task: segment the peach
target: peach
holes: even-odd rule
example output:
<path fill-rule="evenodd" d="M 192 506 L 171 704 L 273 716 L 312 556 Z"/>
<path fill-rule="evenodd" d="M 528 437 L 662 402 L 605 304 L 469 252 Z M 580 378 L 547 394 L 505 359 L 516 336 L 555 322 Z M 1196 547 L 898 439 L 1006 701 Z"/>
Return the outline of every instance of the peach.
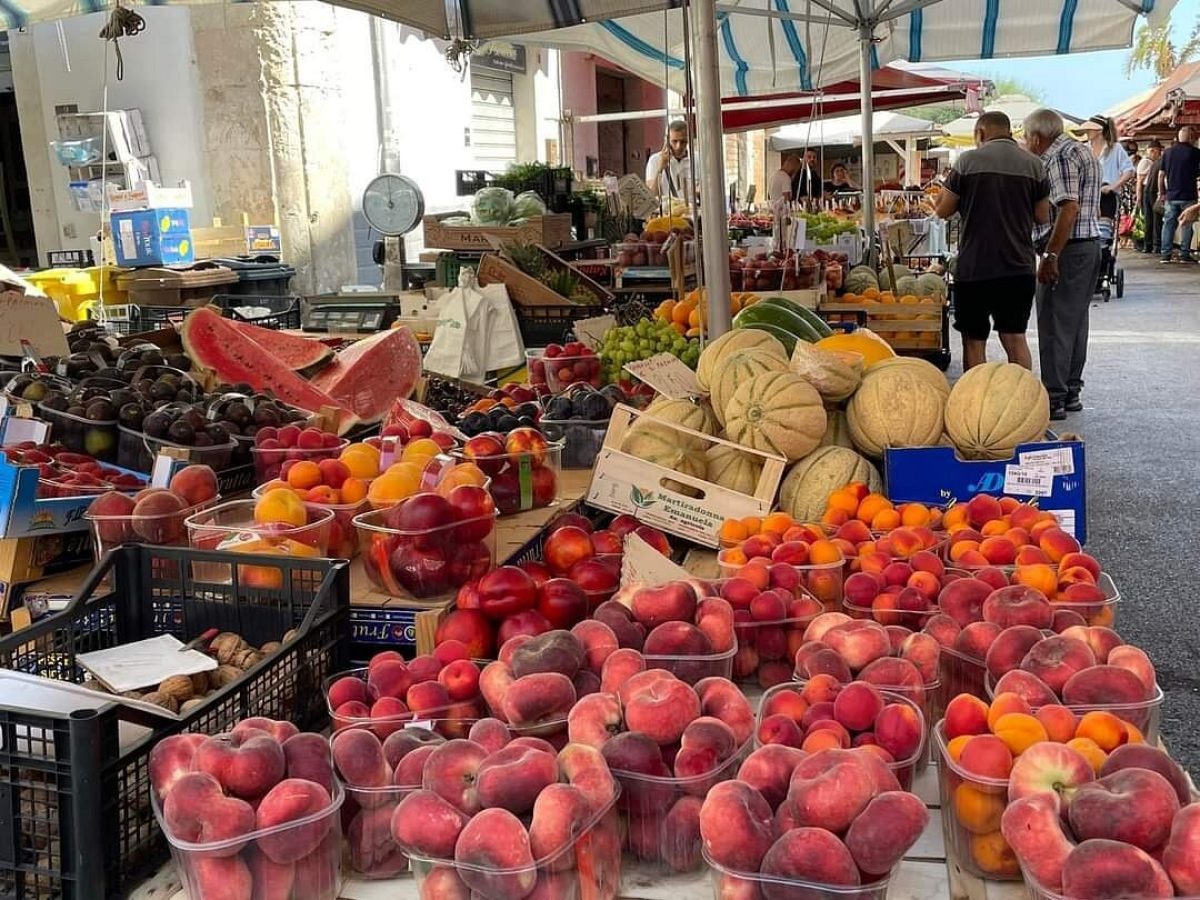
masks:
<path fill-rule="evenodd" d="M 1062 870 L 1062 894 L 1071 897 L 1171 897 L 1174 893 L 1171 881 L 1160 864 L 1146 852 L 1134 846 L 1104 839 L 1092 839 L 1079 844 L 1067 857 Z"/>
<path fill-rule="evenodd" d="M 805 629 L 804 637 L 805 641 L 822 641 L 826 632 L 838 625 L 852 621 L 849 615 L 837 612 L 828 612 L 817 616 Z"/>
<path fill-rule="evenodd" d="M 1043 530 L 1037 539 L 1038 545 L 1046 554 L 1052 563 L 1058 564 L 1070 554 L 1080 553 L 1081 547 L 1076 539 L 1060 528 L 1051 527 Z"/>
<path fill-rule="evenodd" d="M 196 749 L 208 739 L 204 734 L 181 734 L 164 738 L 157 743 L 151 751 L 149 759 L 149 770 L 151 783 L 156 794 L 161 800 L 181 777 L 191 771 Z"/>
<path fill-rule="evenodd" d="M 507 723 L 507 719 L 503 711 L 505 699 L 510 688 L 515 680 L 507 663 L 500 661 L 493 661 L 484 667 L 480 675 L 480 691 L 493 715 Z"/>
<path fill-rule="evenodd" d="M 431 867 L 421 883 L 419 900 L 470 900 L 471 892 L 453 867 L 440 865 Z"/>
<path fill-rule="evenodd" d="M 1031 746 L 1015 760 L 1010 774 L 1008 794 L 1009 802 L 1044 791 L 1058 794 L 1064 809 L 1068 811 L 1075 793 L 1080 786 L 1094 780 L 1094 771 L 1086 758 L 1071 747 L 1053 742 L 1047 741 Z"/>
<path fill-rule="evenodd" d="M 926 695 L 925 684 L 922 674 L 912 663 L 907 660 L 895 657 L 886 657 L 869 664 L 859 675 L 859 679 L 880 688 L 896 692 L 915 702 L 923 703 Z"/>
<path fill-rule="evenodd" d="M 673 804 L 662 820 L 660 855 L 671 871 L 680 872 L 689 871 L 698 867 L 701 861 L 700 815 L 703 804 L 702 798 L 694 795 L 683 795 Z"/>
<path fill-rule="evenodd" d="M 968 519 L 971 526 L 977 528 L 981 527 L 988 522 L 1002 517 L 1004 512 L 998 499 L 986 494 L 977 494 L 966 503 Z"/>
<path fill-rule="evenodd" d="M 404 699 L 411 685 L 422 679 L 414 678 L 407 664 L 400 660 L 387 659 L 380 662 L 369 669 L 367 683 L 368 695 L 373 698 L 388 696 L 400 699 Z"/>
<path fill-rule="evenodd" d="M 1098 664 L 1106 664 L 1112 650 L 1123 645 L 1124 640 L 1112 629 L 1105 626 L 1075 626 L 1060 633 L 1065 636 L 1085 641 L 1092 650 Z"/>
<path fill-rule="evenodd" d="M 940 579 L 931 573 L 923 571 L 916 571 L 907 579 L 906 586 L 915 589 L 928 603 L 936 599 L 942 587 Z"/>
<path fill-rule="evenodd" d="M 845 600 L 852 605 L 864 608 L 870 608 L 872 602 L 883 588 L 883 583 L 879 576 L 863 571 L 852 573 L 843 583 L 843 595 Z"/>
<path fill-rule="evenodd" d="M 585 620 L 578 623 L 570 630 L 583 644 L 588 667 L 597 675 L 601 673 L 604 660 L 620 647 L 616 635 L 610 627 L 596 620 Z"/>
<path fill-rule="evenodd" d="M 820 827 L 839 833 L 845 830 L 876 794 L 875 782 L 862 753 L 855 751 L 822 750 L 802 761 L 794 770 L 789 787 L 787 798 L 796 825 Z"/>
<path fill-rule="evenodd" d="M 484 718 L 473 723 L 468 733 L 469 740 L 480 745 L 490 754 L 495 752 L 509 743 L 513 737 L 506 724 L 495 718 Z M 385 741 L 385 756 L 387 753 L 387 745 Z"/>
<path fill-rule="evenodd" d="M 462 830 L 455 847 L 454 857 L 461 879 L 474 891 L 486 896 L 504 896 L 525 897 L 534 889 L 538 872 L 534 867 L 529 835 L 518 818 L 505 809 L 486 809 L 475 815 Z"/>
<path fill-rule="evenodd" d="M 676 581 L 656 587 L 643 587 L 635 592 L 630 601 L 630 607 L 636 620 L 645 626 L 648 630 L 668 621 L 692 621 L 696 610 L 697 598 L 694 588 L 688 582 Z"/>
<path fill-rule="evenodd" d="M 616 791 L 616 786 L 604 756 L 593 748 L 581 744 L 569 743 L 559 752 L 558 758 L 560 773 L 568 783 L 580 790 L 588 804 L 592 813 L 596 814 L 610 804 Z"/>
<path fill-rule="evenodd" d="M 1138 676 L 1128 669 L 1106 664 L 1094 666 L 1076 673 L 1062 687 L 1062 701 L 1069 706 L 1092 706 L 1100 704 L 1131 704 L 1143 701 L 1150 695 L 1144 683 Z"/>
<path fill-rule="evenodd" d="M 581 698 L 571 709 L 567 717 L 567 723 L 569 740 L 598 748 L 602 747 L 607 740 L 622 730 L 622 719 L 620 702 L 615 694 L 600 692 Z"/>
<path fill-rule="evenodd" d="M 1181 805 L 1175 790 L 1163 776 L 1154 771 L 1130 768 L 1117 771 L 1080 787 L 1070 805 L 1069 820 L 1075 834 L 1081 841 L 1095 838 L 1126 842 L 1151 853 L 1161 847 L 1169 837 L 1173 820 Z"/>
<path fill-rule="evenodd" d="M 634 621 L 628 608 L 618 601 L 610 600 L 599 605 L 592 614 L 592 618 L 606 625 L 611 629 L 618 640 L 619 647 L 640 650 L 644 642 L 646 631 L 645 627 Z"/>
<path fill-rule="evenodd" d="M 556 782 L 558 774 L 556 757 L 541 750 L 511 745 L 487 756 L 477 767 L 475 788 L 480 805 L 486 808 L 503 808 L 519 816 L 530 811 L 540 792 L 547 786 Z"/>
<path fill-rule="evenodd" d="M 340 678 L 331 684 L 327 694 L 327 698 L 330 708 L 335 709 L 348 702 L 355 701 L 366 704 L 368 700 L 367 682 L 354 675 Z"/>
<path fill-rule="evenodd" d="M 191 862 L 195 886 L 200 896 L 217 900 L 247 900 L 265 895 L 255 891 L 256 886 L 252 875 L 245 861 L 239 857 L 209 857 L 201 856 Z"/>
<path fill-rule="evenodd" d="M 889 625 L 884 627 L 887 632 L 893 653 L 898 654 L 904 641 L 914 633 L 911 629 L 901 625 Z"/>
<path fill-rule="evenodd" d="M 769 878 L 763 882 L 764 893 L 768 900 L 784 900 L 788 897 L 799 896 L 787 883 L 776 879 L 790 879 L 832 885 L 859 885 L 860 877 L 855 861 L 845 844 L 834 835 L 819 827 L 799 827 L 784 833 L 770 848 L 762 860 L 761 873 Z"/>
<path fill-rule="evenodd" d="M 1136 675 L 1145 688 L 1147 697 L 1153 696 L 1157 684 L 1155 670 L 1153 665 L 1146 653 L 1139 648 L 1131 645 L 1122 645 L 1111 649 L 1105 664 L 1129 670 Z"/>
<path fill-rule="evenodd" d="M 1069 629 L 1075 627 L 1085 627 L 1088 621 L 1078 612 L 1074 610 L 1065 609 L 1060 606 L 1055 607 L 1055 610 L 1051 628 L 1056 633 L 1063 634 Z"/>
<path fill-rule="evenodd" d="M 590 815 L 588 803 L 582 793 L 571 785 L 556 783 L 547 786 L 537 797 L 534 803 L 531 822 L 529 828 L 529 839 L 532 855 L 539 860 L 552 855 L 577 839 Z M 547 867 L 555 872 L 571 868 L 575 861 L 575 853 L 568 852 L 557 855 Z"/>
<path fill-rule="evenodd" d="M 955 696 L 946 706 L 944 717 L 944 729 L 947 740 L 952 740 L 963 735 L 981 735 L 989 733 L 988 720 L 989 705 L 973 695 L 963 693 Z"/>
<path fill-rule="evenodd" d="M 980 544 L 979 551 L 991 565 L 1012 565 L 1015 561 L 1018 547 L 1005 536 L 989 536 Z"/>
<path fill-rule="evenodd" d="M 527 675 L 554 672 L 573 678 L 583 665 L 585 660 L 584 646 L 576 635 L 566 630 L 553 630 L 524 640 L 514 649 L 508 661 L 513 676 L 518 679 Z"/>
<path fill-rule="evenodd" d="M 764 716 L 759 725 L 756 734 L 757 742 L 762 745 L 782 745 L 795 748 L 799 748 L 803 742 L 804 734 L 798 724 L 789 716 L 781 714 Z"/>
<path fill-rule="evenodd" d="M 700 830 L 704 848 L 711 859 L 719 865 L 743 872 L 757 872 L 774 842 L 774 826 L 771 808 L 760 792 L 736 779 L 716 784 L 709 792 L 703 804 L 700 815 Z"/>
<path fill-rule="evenodd" d="M 899 561 L 892 561 L 884 570 L 881 575 L 884 587 L 900 587 L 905 585 L 913 572 L 912 568 L 908 563 Z"/>
<path fill-rule="evenodd" d="M 481 807 L 476 785 L 479 767 L 488 754 L 484 747 L 464 739 L 455 739 L 435 747 L 425 760 L 421 783 L 422 788 L 433 792 L 468 816 L 477 813 Z"/>
<path fill-rule="evenodd" d="M 391 877 L 408 871 L 408 860 L 391 835 L 390 823 L 393 816 L 396 804 L 389 803 L 375 808 L 360 809 L 352 818 L 347 829 L 346 842 L 351 862 L 355 870 L 377 878 Z M 286 891 L 281 894 L 282 900 L 290 898 L 294 868 L 288 865 L 286 872 L 289 878 Z M 266 864 L 275 865 L 263 855 L 262 859 Z M 261 885 L 257 876 L 255 880 L 256 890 Z"/>
<path fill-rule="evenodd" d="M 840 655 L 851 671 L 858 671 L 876 659 L 891 655 L 891 645 L 886 630 L 877 623 L 864 620 L 857 620 L 836 625 L 825 633 L 823 639 L 830 647 Z"/>
<path fill-rule="evenodd" d="M 1092 577 L 1093 582 L 1097 582 L 1101 575 L 1101 566 L 1093 556 L 1084 552 L 1071 552 L 1064 555 L 1059 561 L 1059 571 L 1063 572 L 1072 568 L 1084 568 Z"/>
<path fill-rule="evenodd" d="M 1116 747 L 1108 756 L 1100 772 L 1100 776 L 1107 776 L 1119 771 L 1134 768 L 1153 771 L 1164 777 L 1173 788 L 1181 804 L 1187 804 L 1191 798 L 1190 787 L 1187 775 L 1179 765 L 1163 750 L 1144 744 L 1131 744 Z"/>
<path fill-rule="evenodd" d="M 1043 888 L 1056 892 L 1061 889 L 1062 874 L 1064 863 L 1075 845 L 1063 831 L 1060 815 L 1060 802 L 1057 795 L 1047 792 L 1021 798 L 1011 803 L 1004 811 L 1000 821 L 1001 832 L 1025 868 Z"/>
<path fill-rule="evenodd" d="M 262 798 L 257 808 L 255 828 L 266 829 L 308 818 L 312 821 L 257 837 L 257 848 L 274 862 L 280 864 L 293 863 L 303 859 L 318 848 L 329 832 L 337 812 L 333 810 L 329 816 L 315 815 L 331 808 L 331 796 L 321 785 L 301 779 L 283 779 Z"/>
<path fill-rule="evenodd" d="M 966 656 L 981 662 L 985 660 L 991 645 L 1001 632 L 1001 626 L 990 622 L 976 621 L 964 626 L 955 639 L 953 649 Z"/>
<path fill-rule="evenodd" d="M 938 642 L 930 635 L 922 633 L 915 633 L 906 637 L 900 647 L 900 657 L 915 666 L 922 678 L 923 683 L 929 684 L 937 680 L 938 676 L 940 649 Z"/>
<path fill-rule="evenodd" d="M 1077 725 L 1076 737 L 1092 739 L 1106 754 L 1127 743 L 1130 737 L 1124 721 L 1112 713 L 1101 710 L 1093 710 L 1084 714 Z"/>
<path fill-rule="evenodd" d="M 922 631 L 931 636 L 943 647 L 952 647 L 956 638 L 962 627 L 955 619 L 944 613 L 939 613 L 926 620 Z"/>
<path fill-rule="evenodd" d="M 1066 743 L 1074 737 L 1077 726 L 1077 719 L 1075 714 L 1067 707 L 1057 704 L 1048 704 L 1037 709 L 1034 714 L 1045 730 L 1049 740 L 1061 743 Z"/>
<path fill-rule="evenodd" d="M 617 692 L 623 708 L 627 705 L 635 695 L 659 680 L 677 680 L 671 672 L 660 668 L 646 669 L 633 675 L 618 687 Z"/>
<path fill-rule="evenodd" d="M 178 840 L 195 843 L 212 843 L 229 841 L 250 833 L 255 827 L 255 810 L 242 799 L 224 796 L 220 782 L 212 775 L 204 772 L 190 772 L 179 777 L 163 801 L 163 817 L 170 835 Z M 213 856 L 231 856 L 237 854 L 243 845 L 233 844 L 219 851 L 212 851 Z"/>
<path fill-rule="evenodd" d="M 1021 662 L 1030 649 L 1044 639 L 1039 629 L 1026 625 L 1016 625 L 1004 629 L 989 648 L 985 661 L 988 672 L 995 680 L 1007 672 L 1020 667 Z"/>
<path fill-rule="evenodd" d="M 259 716 L 244 719 L 237 724 L 230 733 L 234 744 L 238 745 L 256 734 L 264 734 L 274 739 L 281 745 L 290 738 L 300 733 L 298 728 L 293 722 L 276 720 L 265 717 Z"/>
<path fill-rule="evenodd" d="M 802 667 L 796 670 L 797 674 L 812 678 L 822 674 L 831 676 L 841 684 L 852 680 L 851 670 L 841 655 L 830 647 L 821 647 L 808 655 Z M 803 649 L 797 653 L 798 657 Z"/>
<path fill-rule="evenodd" d="M 443 709 L 451 704 L 451 699 L 446 689 L 441 683 L 431 680 L 412 685 L 407 692 L 405 699 L 410 710 L 415 713 Z"/>
<path fill-rule="evenodd" d="M 572 680 L 575 687 L 577 698 L 581 698 L 599 692 L 601 684 L 599 676 L 587 669 L 581 669 Z"/>
<path fill-rule="evenodd" d="M 768 584 L 771 589 L 784 590 L 793 594 L 797 592 L 801 584 L 801 575 L 799 570 L 792 566 L 779 563 L 775 563 L 768 567 Z"/>
<path fill-rule="evenodd" d="M 784 715 L 797 723 L 801 722 L 809 704 L 802 696 L 798 687 L 790 686 L 785 690 L 776 691 L 763 698 L 760 713 L 764 718 L 771 715 L 780 714 Z"/>
<path fill-rule="evenodd" d="M 286 762 L 281 745 L 274 738 L 262 733 L 251 732 L 252 736 L 237 744 L 230 738 L 211 737 L 196 748 L 193 762 L 194 770 L 212 774 L 225 790 L 236 796 L 250 798 L 262 796 L 282 780 L 286 771 Z M 379 741 L 372 735 L 372 740 Z"/>
<path fill-rule="evenodd" d="M 859 732 L 869 730 L 884 706 L 884 700 L 877 687 L 865 681 L 855 681 L 843 688 L 835 698 L 833 712 L 835 719 L 851 732 Z"/>
<path fill-rule="evenodd" d="M 1004 674 L 993 686 L 993 690 L 996 694 L 1005 693 L 1015 694 L 1022 698 L 1031 709 L 1058 702 L 1058 698 L 1052 690 L 1035 675 L 1020 669 L 1014 669 Z"/>
<path fill-rule="evenodd" d="M 688 725 L 680 740 L 680 748 L 674 759 L 674 773 L 676 778 L 685 779 L 684 790 L 702 797 L 715 781 L 697 777 L 716 771 L 727 760 L 734 755 L 738 745 L 731 729 L 718 719 L 702 716 Z"/>
<path fill-rule="evenodd" d="M 436 747 L 436 745 L 430 744 L 412 750 L 403 756 L 394 769 L 392 783 L 399 786 L 409 787 L 421 784 L 425 763 Z"/>
<path fill-rule="evenodd" d="M 503 703 L 504 716 L 509 723 L 520 726 L 564 718 L 578 698 L 572 681 L 561 673 L 549 672 L 529 675 L 514 681 L 504 696 Z"/>
<path fill-rule="evenodd" d="M 689 685 L 676 679 L 660 679 L 639 692 L 631 698 L 624 708 L 625 721 L 629 730 L 643 732 L 663 746 L 672 744 L 679 740 L 688 724 L 701 715 L 701 704 L 696 691 Z"/>
<path fill-rule="evenodd" d="M 714 652 L 712 643 L 704 631 L 687 622 L 671 621 L 656 626 L 647 636 L 643 650 L 645 656 L 691 656 L 708 655 Z"/>
<path fill-rule="evenodd" d="M 1096 665 L 1095 657 L 1087 643 L 1060 634 L 1043 639 L 1032 646 L 1021 661 L 1020 668 L 1035 675 L 1055 693 L 1061 695 L 1063 687 L 1072 676 Z"/>
<path fill-rule="evenodd" d="M 910 759 L 922 748 L 925 736 L 924 731 L 925 726 L 919 711 L 907 703 L 889 703 L 881 710 L 875 722 L 875 737 L 878 745 L 889 752 L 896 761 L 903 761 Z"/>
<path fill-rule="evenodd" d="M 1200 894 L 1200 803 L 1193 803 L 1181 809 L 1175 817 L 1168 840 L 1162 853 L 1162 863 L 1180 896 Z"/>
<path fill-rule="evenodd" d="M 725 600 L 715 597 L 706 597 L 697 605 L 695 622 L 700 631 L 708 637 L 712 653 L 723 653 L 735 646 L 733 607 Z"/>
<path fill-rule="evenodd" d="M 958 760 L 959 766 L 970 773 L 987 778 L 1004 779 L 1008 777 L 1012 769 L 1013 755 L 1007 744 L 997 736 L 989 734 L 979 734 L 973 736 L 964 744 Z"/>
<path fill-rule="evenodd" d="M 929 814 L 922 801 L 910 792 L 890 791 L 876 795 L 852 823 L 845 836 L 845 843 L 859 870 L 870 875 L 883 876 L 891 871 L 920 836 L 929 819 Z"/>
<path fill-rule="evenodd" d="M 748 609 L 752 601 L 761 591 L 751 582 L 745 578 L 734 577 L 724 582 L 721 587 L 720 594 L 734 609 Z"/>
<path fill-rule="evenodd" d="M 293 893 L 296 868 L 294 864 L 277 864 L 260 852 L 255 850 L 246 854 L 245 858 L 254 886 L 253 896 L 265 900 L 289 900 Z M 401 869 L 399 861 L 393 861 L 389 867 L 397 874 L 407 870 L 408 862 L 391 840 L 387 821 L 382 821 L 381 826 L 383 835 L 382 840 L 390 845 L 393 857 L 399 856 L 403 861 Z M 377 858 L 371 861 L 378 864 L 386 862 Z M 390 817 L 391 810 L 387 810 Z"/>
<path fill-rule="evenodd" d="M 771 808 L 776 809 L 786 796 L 793 771 L 798 763 L 806 757 L 805 753 L 795 747 L 779 743 L 772 743 L 761 746 L 748 756 L 738 770 L 737 779 L 758 790 Z"/>
<path fill-rule="evenodd" d="M 718 718 L 731 728 L 739 745 L 743 744 L 752 736 L 754 728 L 754 713 L 747 699 L 735 685 L 727 679 L 720 677 L 709 677 L 696 683 L 695 690 L 700 702 L 702 715 Z"/>
<path fill-rule="evenodd" d="M 1050 628 L 1053 616 L 1053 608 L 1042 591 L 1018 584 L 993 591 L 984 602 L 982 612 L 984 620 L 1005 628 L 1015 625 L 1028 625 L 1038 628 Z"/>

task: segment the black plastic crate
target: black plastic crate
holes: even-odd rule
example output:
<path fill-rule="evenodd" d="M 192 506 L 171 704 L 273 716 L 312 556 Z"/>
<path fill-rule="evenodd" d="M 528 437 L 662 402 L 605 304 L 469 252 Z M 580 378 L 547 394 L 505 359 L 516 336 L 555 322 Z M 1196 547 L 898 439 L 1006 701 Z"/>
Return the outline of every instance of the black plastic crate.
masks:
<path fill-rule="evenodd" d="M 229 318 L 250 323 L 260 327 L 272 329 L 300 329 L 302 325 L 302 300 L 299 296 L 289 295 L 280 296 L 249 294 L 217 294 L 212 299 L 212 303 L 221 309 L 223 315 Z M 243 313 L 239 308 L 260 308 L 267 311 L 254 314 Z"/>
<path fill-rule="evenodd" d="M 520 306 L 513 304 L 524 345 L 531 347 L 543 347 L 550 343 L 565 342 L 576 321 L 605 314 L 606 310 L 602 306 L 565 304 L 561 306 Z"/>
<path fill-rule="evenodd" d="M 151 810 L 148 760 L 151 749 L 163 737 L 186 732 L 217 734 L 228 731 L 241 719 L 257 715 L 294 721 L 301 729 L 320 729 L 328 722 L 321 681 L 348 666 L 349 612 L 348 563 L 337 561 L 128 545 L 107 554 L 66 609 L 0 641 L 0 666 L 78 684 L 85 679 L 75 655 L 169 632 L 186 642 L 210 627 L 236 632 L 255 646 L 281 639 L 290 629 L 298 632 L 282 647 L 177 722 L 114 703 L 66 714 L 30 710 L 0 703 L 0 897 L 16 900 L 93 900 L 122 897 L 166 860 L 169 851 Z M 263 586 L 249 584 L 243 567 L 253 565 Z M 131 724 L 150 730 L 129 743 Z"/>
<path fill-rule="evenodd" d="M 179 324 L 194 308 L 178 306 L 143 306 L 131 304 L 106 306 L 106 327 L 111 331 L 122 335 L 135 334 L 158 330 Z"/>

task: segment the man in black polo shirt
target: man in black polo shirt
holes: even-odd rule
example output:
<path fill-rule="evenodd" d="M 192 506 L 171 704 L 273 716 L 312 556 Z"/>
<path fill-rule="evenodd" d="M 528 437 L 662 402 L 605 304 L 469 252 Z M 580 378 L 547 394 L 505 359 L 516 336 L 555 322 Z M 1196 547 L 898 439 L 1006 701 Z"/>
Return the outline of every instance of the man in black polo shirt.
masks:
<path fill-rule="evenodd" d="M 1180 217 L 1184 210 L 1198 201 L 1197 180 L 1200 175 L 1200 150 L 1194 144 L 1195 139 L 1191 128 L 1186 126 L 1178 130 L 1178 140 L 1163 155 L 1161 167 L 1158 177 L 1159 194 L 1165 201 L 1161 239 L 1161 263 L 1171 263 L 1177 229 L 1181 231 L 1179 247 L 1181 262 L 1190 263 L 1195 262 L 1192 252 L 1193 226 L 1190 222 L 1184 223 L 1180 230 Z"/>
<path fill-rule="evenodd" d="M 1049 186 L 1041 160 L 1019 147 L 1012 138 L 1010 121 L 1004 113 L 992 111 L 981 114 L 975 128 L 976 149 L 963 154 L 947 177 L 935 211 L 940 218 L 949 218 L 957 211 L 962 218 L 955 282 L 955 327 L 962 333 L 964 370 L 986 361 L 986 345 L 993 323 L 1010 362 L 1032 369 L 1031 355 L 1025 336 L 1036 287 L 1033 225 L 1049 221 Z"/>

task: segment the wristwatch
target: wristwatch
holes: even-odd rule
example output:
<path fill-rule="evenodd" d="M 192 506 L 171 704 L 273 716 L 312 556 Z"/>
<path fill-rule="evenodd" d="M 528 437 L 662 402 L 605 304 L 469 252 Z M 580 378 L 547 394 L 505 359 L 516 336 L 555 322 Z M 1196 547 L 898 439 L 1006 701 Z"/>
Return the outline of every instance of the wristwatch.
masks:
<path fill-rule="evenodd" d="M 1058 257 L 1058 253 L 1050 251 L 1046 251 L 1043 255 L 1043 260 L 1057 261 Z"/>

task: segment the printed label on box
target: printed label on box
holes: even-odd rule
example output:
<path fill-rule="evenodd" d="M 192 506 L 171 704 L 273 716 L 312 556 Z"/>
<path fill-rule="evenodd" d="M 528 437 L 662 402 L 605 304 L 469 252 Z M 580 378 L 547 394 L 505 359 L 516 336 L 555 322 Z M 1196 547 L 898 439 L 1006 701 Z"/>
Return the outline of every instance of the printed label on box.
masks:
<path fill-rule="evenodd" d="M 1032 467 L 1008 464 L 1005 468 L 1005 475 L 1003 493 L 1018 496 L 1050 497 L 1053 492 L 1053 484 L 1054 474 L 1051 469 L 1043 467 Z"/>
<path fill-rule="evenodd" d="M 1060 447 L 1060 448 L 1023 452 L 1019 454 L 1018 460 L 1019 466 L 1034 468 L 1049 468 L 1054 475 L 1065 475 L 1074 474 L 1074 461 L 1070 447 Z"/>
<path fill-rule="evenodd" d="M 1061 528 L 1073 537 L 1076 536 L 1076 514 L 1074 510 L 1070 509 L 1056 509 L 1054 510 L 1048 510 L 1058 518 Z"/>
<path fill-rule="evenodd" d="M 694 372 L 675 356 L 669 353 L 663 352 L 646 359 L 626 364 L 623 368 L 639 379 L 670 399 L 686 399 L 703 394 Z"/>

